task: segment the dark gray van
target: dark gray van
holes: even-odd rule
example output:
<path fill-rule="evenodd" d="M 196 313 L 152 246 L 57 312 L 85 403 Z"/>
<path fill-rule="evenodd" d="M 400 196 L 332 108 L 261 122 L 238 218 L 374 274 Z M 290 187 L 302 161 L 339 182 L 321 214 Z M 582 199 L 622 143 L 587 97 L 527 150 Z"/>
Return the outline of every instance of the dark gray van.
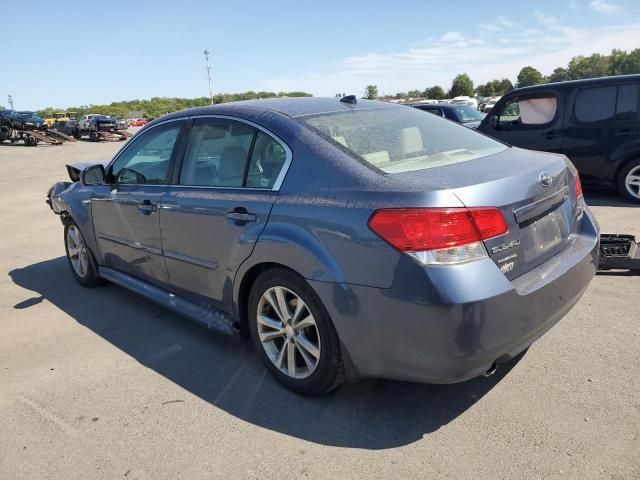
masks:
<path fill-rule="evenodd" d="M 640 75 L 625 75 L 545 84 L 513 90 L 500 100 L 481 123 L 479 131 L 517 147 L 565 154 L 576 165 L 584 184 L 608 186 L 614 186 L 628 199 L 640 204 L 640 130 L 639 105 Z"/>

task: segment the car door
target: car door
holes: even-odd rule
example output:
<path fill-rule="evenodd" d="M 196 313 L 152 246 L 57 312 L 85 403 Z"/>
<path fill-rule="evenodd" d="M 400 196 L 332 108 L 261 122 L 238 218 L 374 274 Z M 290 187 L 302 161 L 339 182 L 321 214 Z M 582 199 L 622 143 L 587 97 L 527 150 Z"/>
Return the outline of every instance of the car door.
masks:
<path fill-rule="evenodd" d="M 159 206 L 163 195 L 167 193 L 172 166 L 178 147 L 181 130 L 185 124 L 185 120 L 173 120 L 153 127 L 135 138 L 114 160 L 107 169 L 107 180 L 110 185 L 98 190 L 92 200 L 92 216 L 101 264 L 163 287 L 169 287 L 168 276 L 163 256 L 159 218 Z"/>
<path fill-rule="evenodd" d="M 566 133 L 563 140 L 564 153 L 573 161 L 586 183 L 597 183 L 603 180 L 613 181 L 618 160 L 626 154 L 627 144 L 636 144 L 640 138 L 640 132 L 638 128 L 638 106 L 640 98 L 638 82 L 626 82 L 617 83 L 608 82 L 600 85 L 593 85 L 575 89 L 568 100 Z"/>
<path fill-rule="evenodd" d="M 529 93 L 516 93 L 503 98 L 482 123 L 480 128 L 482 132 L 511 145 L 528 149 L 553 152 L 559 152 L 562 147 L 563 110 L 561 90 L 549 90 Z"/>
<path fill-rule="evenodd" d="M 160 219 L 166 263 L 172 287 L 178 294 L 195 300 L 224 306 L 230 304 L 233 277 L 238 267 L 251 253 L 258 237 L 265 226 L 281 182 L 291 157 L 291 151 L 283 142 L 256 125 L 226 118 L 207 117 L 195 119 L 189 133 L 182 162 L 174 184 L 163 199 Z"/>

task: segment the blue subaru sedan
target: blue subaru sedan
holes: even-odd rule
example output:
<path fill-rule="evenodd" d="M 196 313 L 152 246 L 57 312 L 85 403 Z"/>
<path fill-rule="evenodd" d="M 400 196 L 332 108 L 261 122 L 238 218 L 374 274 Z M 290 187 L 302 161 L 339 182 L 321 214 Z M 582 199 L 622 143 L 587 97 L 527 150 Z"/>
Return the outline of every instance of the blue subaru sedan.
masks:
<path fill-rule="evenodd" d="M 578 173 L 565 156 L 512 148 L 454 123 L 407 107 L 349 97 L 338 99 L 306 98 L 238 102 L 177 112 L 155 120 L 135 135 L 108 164 L 67 165 L 71 182 L 59 182 L 50 189 L 47 201 L 64 224 L 64 240 L 71 272 L 82 286 L 93 287 L 108 280 L 214 329 L 250 337 L 266 368 L 286 387 L 308 396 L 328 392 L 349 378 L 376 377 L 435 383 L 458 382 L 495 371 L 497 365 L 520 353 L 558 322 L 580 298 L 594 276 L 598 259 L 598 227 L 584 201 Z"/>

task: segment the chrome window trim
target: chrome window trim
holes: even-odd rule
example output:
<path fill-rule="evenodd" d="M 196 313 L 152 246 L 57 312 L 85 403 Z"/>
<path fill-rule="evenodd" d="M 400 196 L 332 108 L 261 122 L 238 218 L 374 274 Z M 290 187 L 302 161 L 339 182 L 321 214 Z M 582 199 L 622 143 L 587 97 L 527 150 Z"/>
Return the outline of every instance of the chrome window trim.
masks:
<path fill-rule="evenodd" d="M 282 146 L 286 153 L 285 161 L 277 178 L 272 188 L 255 188 L 243 186 L 234 187 L 216 186 L 183 185 L 179 183 L 172 185 L 178 187 L 198 188 L 219 189 L 228 189 L 248 191 L 279 191 L 289 169 L 292 161 L 292 150 L 287 144 L 271 131 L 252 121 L 242 118 L 229 115 L 213 114 L 203 114 L 189 117 L 191 119 L 217 119 L 230 120 L 249 125 L 266 134 Z M 248 159 L 249 163 L 252 160 Z M 184 162 L 184 157 L 182 161 Z"/>

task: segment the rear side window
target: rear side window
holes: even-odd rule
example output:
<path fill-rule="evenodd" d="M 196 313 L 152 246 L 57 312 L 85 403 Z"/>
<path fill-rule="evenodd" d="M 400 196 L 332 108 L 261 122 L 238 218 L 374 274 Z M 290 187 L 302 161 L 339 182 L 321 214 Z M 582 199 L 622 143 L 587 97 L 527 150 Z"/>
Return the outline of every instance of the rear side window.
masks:
<path fill-rule="evenodd" d="M 638 95 L 639 86 L 636 84 L 628 84 L 626 85 L 620 85 L 618 89 L 618 94 L 616 106 L 616 118 L 622 120 L 632 120 L 637 117 L 639 94 Z"/>
<path fill-rule="evenodd" d="M 575 109 L 575 118 L 580 122 L 589 123 L 616 120 L 632 120 L 637 118 L 639 95 L 639 88 L 638 84 L 625 84 L 617 86 L 615 85 L 609 86 L 597 87 L 580 90 L 576 98 Z"/>
<path fill-rule="evenodd" d="M 615 115 L 617 86 L 607 86 L 603 87 L 588 88 L 580 91 L 577 96 L 575 106 L 575 116 L 578 121 L 588 123 L 613 119 Z"/>
<path fill-rule="evenodd" d="M 235 122 L 214 119 L 199 121 L 192 128 L 180 175 L 180 184 L 195 186 L 235 187 L 242 187 L 244 174 L 252 142 L 256 132 L 254 128 Z"/>
<path fill-rule="evenodd" d="M 236 121 L 212 118 L 198 120 L 191 130 L 189 140 L 180 174 L 180 185 L 240 188 L 260 188 L 273 189 L 286 162 L 287 153 L 280 143 L 267 134 L 249 125 Z"/>

